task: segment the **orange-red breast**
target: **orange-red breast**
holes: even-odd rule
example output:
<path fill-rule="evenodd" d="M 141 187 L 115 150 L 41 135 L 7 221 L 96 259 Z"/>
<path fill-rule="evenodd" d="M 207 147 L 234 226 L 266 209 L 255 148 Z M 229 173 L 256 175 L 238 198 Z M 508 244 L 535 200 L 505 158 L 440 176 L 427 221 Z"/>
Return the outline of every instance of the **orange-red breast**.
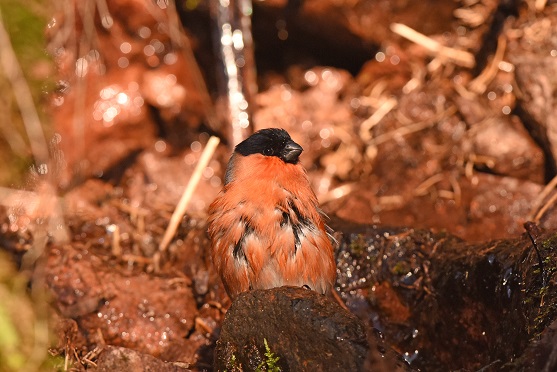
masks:
<path fill-rule="evenodd" d="M 315 194 L 312 190 L 305 170 L 299 162 L 299 157 L 303 150 L 301 146 L 294 142 L 285 130 L 274 128 L 260 130 L 236 146 L 226 169 L 223 189 L 209 208 L 209 235 L 211 239 L 213 262 L 230 297 L 234 299 L 239 293 L 253 289 L 266 289 L 285 285 L 298 286 L 308 286 L 319 293 L 327 293 L 332 290 L 336 276 L 336 266 L 331 242 Z"/>

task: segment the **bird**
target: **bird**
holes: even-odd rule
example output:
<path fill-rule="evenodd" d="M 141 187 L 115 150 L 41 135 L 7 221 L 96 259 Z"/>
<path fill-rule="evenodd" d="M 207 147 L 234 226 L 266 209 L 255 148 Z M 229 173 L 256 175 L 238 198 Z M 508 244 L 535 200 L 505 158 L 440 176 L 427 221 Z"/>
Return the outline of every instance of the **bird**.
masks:
<path fill-rule="evenodd" d="M 214 265 L 230 298 L 234 300 L 240 293 L 256 289 L 268 289 L 284 286 L 306 287 L 322 294 L 332 294 L 336 276 L 336 264 L 334 256 L 333 240 L 325 223 L 326 216 L 320 209 L 317 197 L 312 188 L 306 171 L 299 161 L 303 148 L 292 139 L 286 130 L 279 128 L 270 128 L 257 131 L 236 146 L 230 158 L 225 172 L 223 188 L 209 207 L 208 232 L 211 242 L 211 254 Z"/>

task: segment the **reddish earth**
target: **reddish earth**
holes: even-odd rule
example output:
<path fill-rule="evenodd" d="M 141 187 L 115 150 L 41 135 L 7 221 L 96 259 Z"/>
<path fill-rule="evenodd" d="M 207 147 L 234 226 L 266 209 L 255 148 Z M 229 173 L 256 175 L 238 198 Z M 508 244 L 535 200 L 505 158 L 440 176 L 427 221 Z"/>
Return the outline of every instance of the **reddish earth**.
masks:
<path fill-rule="evenodd" d="M 512 252 L 532 252 L 523 224 L 532 220 L 539 231 L 541 252 L 551 251 L 557 219 L 552 178 L 557 175 L 557 105 L 555 101 L 557 62 L 557 3 L 550 1 L 537 10 L 538 1 L 505 0 L 396 2 L 379 0 L 290 2 L 278 1 L 255 2 L 252 20 L 259 90 L 255 98 L 254 128 L 283 127 L 305 148 L 302 159 L 322 205 L 345 244 L 339 248 L 339 289 L 349 308 L 367 324 L 385 331 L 387 345 L 410 363 L 408 368 L 475 369 L 493 365 L 520 368 L 505 364 L 525 354 L 525 365 L 548 366 L 530 341 L 539 339 L 551 346 L 554 311 L 541 312 L 548 304 L 540 300 L 537 328 L 511 334 L 522 339 L 505 352 L 497 340 L 506 330 L 485 341 L 481 335 L 515 300 L 501 306 L 483 302 L 490 296 L 465 291 L 449 278 L 470 274 L 487 260 L 497 238 L 515 248 L 497 248 L 495 282 L 521 256 Z M 44 279 L 56 311 L 60 340 L 55 352 L 69 355 L 75 369 L 111 369 L 108 355 L 130 352 L 142 367 L 155 363 L 154 368 L 212 370 L 213 350 L 229 301 L 210 263 L 205 222 L 207 207 L 220 189 L 230 148 L 226 143 L 225 119 L 218 96 L 218 74 L 208 4 L 186 1 L 177 13 L 160 2 L 120 0 L 108 2 L 108 9 L 87 10 L 82 2 L 73 2 L 78 15 L 90 14 L 94 19 L 55 14 L 55 27 L 48 29 L 49 47 L 59 66 L 60 88 L 53 97 L 52 113 L 57 133 L 52 142 L 53 161 L 47 174 L 36 174 L 29 183 L 44 192 L 53 183 L 61 199 L 70 240 L 55 241 L 59 227 L 45 226 L 55 199 L 40 191 L 44 207 L 33 208 L 26 195 L 15 196 L 14 208 L 4 210 L 3 246 L 19 258 L 47 231 L 51 236 L 34 274 L 38 284 Z M 166 251 L 158 248 L 172 213 L 211 134 L 224 139 L 205 170 L 177 234 Z M 420 339 L 421 355 L 406 332 L 419 324 L 427 335 L 435 334 L 436 316 L 447 316 L 442 304 L 459 305 L 457 324 L 441 332 L 454 347 L 462 337 L 471 342 L 453 359 L 454 350 L 430 339 Z M 391 243 L 414 244 L 387 265 L 390 275 L 370 275 L 382 266 L 360 252 L 377 244 L 395 249 Z M 448 48 L 428 52 L 423 43 L 412 43 L 392 31 L 392 22 L 403 23 Z M 555 282 L 554 260 L 548 252 L 542 268 L 532 256 L 522 278 L 529 276 L 532 267 L 547 273 L 547 281 L 532 280 L 533 287 L 553 293 Z M 433 294 L 443 297 L 431 312 L 431 324 L 416 316 L 418 299 Z M 353 223 L 379 226 L 378 242 L 361 231 L 355 235 Z M 357 278 L 346 268 L 353 265 L 368 270 Z M 451 293 L 464 293 L 468 302 L 451 301 Z M 467 261 L 463 268 L 441 263 Z M 479 314 L 487 314 L 480 325 L 473 323 Z M 525 324 L 535 315 L 524 309 Z M 420 281 L 406 282 L 419 272 Z M 489 352 L 475 359 L 481 348 Z M 69 30 L 73 38 L 62 37 Z"/>

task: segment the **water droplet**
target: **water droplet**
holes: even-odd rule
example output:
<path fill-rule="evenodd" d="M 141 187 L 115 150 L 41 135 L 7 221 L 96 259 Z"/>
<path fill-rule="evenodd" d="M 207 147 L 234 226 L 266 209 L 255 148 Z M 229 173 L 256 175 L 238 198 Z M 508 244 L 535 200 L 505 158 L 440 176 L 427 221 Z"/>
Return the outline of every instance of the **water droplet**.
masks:
<path fill-rule="evenodd" d="M 207 179 L 210 179 L 214 174 L 214 170 L 212 168 L 208 167 L 206 167 L 203 171 L 203 177 Z"/>
<path fill-rule="evenodd" d="M 123 42 L 120 46 L 120 51 L 125 54 L 127 54 L 131 52 L 132 48 L 131 44 L 128 42 Z"/>
<path fill-rule="evenodd" d="M 185 165 L 193 165 L 196 161 L 196 159 L 195 155 L 190 153 L 190 154 L 185 155 L 184 160 L 184 162 L 187 164 Z"/>
<path fill-rule="evenodd" d="M 161 152 L 165 151 L 167 146 L 164 140 L 159 140 L 155 142 L 155 151 L 160 152 Z"/>
<path fill-rule="evenodd" d="M 40 164 L 37 168 L 37 173 L 41 175 L 44 175 L 48 173 L 48 165 L 44 163 L 42 164 Z"/>
<path fill-rule="evenodd" d="M 145 46 L 143 51 L 146 56 L 151 56 L 155 54 L 155 48 L 151 45 L 150 44 Z"/>
<path fill-rule="evenodd" d="M 313 124 L 310 120 L 306 120 L 302 122 L 302 129 L 305 131 L 307 131 L 311 129 L 313 125 Z"/>
<path fill-rule="evenodd" d="M 193 152 L 197 152 L 201 151 L 202 146 L 200 142 L 199 141 L 195 141 L 191 143 L 190 147 Z"/>
<path fill-rule="evenodd" d="M 88 63 L 87 59 L 83 58 L 78 58 L 75 64 L 75 72 L 76 76 L 81 77 L 87 76 L 86 75 L 88 71 Z"/>
<path fill-rule="evenodd" d="M 499 61 L 498 68 L 502 71 L 511 73 L 514 69 L 514 65 L 511 63 L 505 61 L 501 61 L 500 63 Z"/>
<path fill-rule="evenodd" d="M 139 107 L 143 106 L 144 102 L 144 99 L 140 96 L 138 96 L 133 99 L 133 103 L 138 107 Z"/>
<path fill-rule="evenodd" d="M 53 104 L 58 107 L 62 105 L 64 102 L 64 97 L 61 96 L 57 96 L 53 98 Z"/>
<path fill-rule="evenodd" d="M 163 53 L 165 49 L 164 44 L 160 41 L 156 39 L 153 39 L 150 43 L 154 48 L 155 52 L 159 54 Z"/>
<path fill-rule="evenodd" d="M 177 83 L 177 79 L 176 75 L 172 74 L 169 74 L 165 76 L 165 83 L 171 85 L 173 85 Z"/>
<path fill-rule="evenodd" d="M 145 39 L 151 36 L 151 31 L 149 27 L 144 26 L 139 29 L 138 33 L 141 38 Z"/>
<path fill-rule="evenodd" d="M 248 104 L 247 100 L 243 99 L 238 103 L 238 108 L 242 110 L 246 110 L 248 108 Z"/>
<path fill-rule="evenodd" d="M 88 59 L 91 61 L 96 61 L 100 60 L 100 53 L 95 49 L 91 49 L 88 54 Z"/>
<path fill-rule="evenodd" d="M 304 74 L 304 78 L 307 82 L 309 84 L 312 86 L 315 86 L 318 82 L 318 77 L 316 73 L 314 71 L 310 70 Z"/>
<path fill-rule="evenodd" d="M 289 35 L 287 30 L 286 29 L 283 29 L 279 30 L 277 35 L 279 39 L 283 41 L 288 39 L 288 37 Z"/>
<path fill-rule="evenodd" d="M 244 48 L 243 35 L 242 31 L 240 30 L 234 30 L 232 34 L 232 41 L 233 45 L 236 50 L 241 50 Z"/>
<path fill-rule="evenodd" d="M 324 139 L 328 139 L 330 136 L 330 130 L 328 128 L 324 128 L 320 130 L 319 134 L 320 138 Z"/>
<path fill-rule="evenodd" d="M 289 86 L 284 84 L 282 87 L 283 88 L 281 92 L 281 100 L 284 101 L 288 101 L 292 98 L 292 94 L 289 88 Z"/>
<path fill-rule="evenodd" d="M 405 352 L 403 355 L 403 357 L 408 364 L 410 364 L 414 361 L 415 361 L 418 356 L 419 353 L 418 350 L 416 350 L 412 353 L 413 352 Z"/>
<path fill-rule="evenodd" d="M 107 29 L 111 28 L 114 22 L 112 17 L 108 15 L 107 15 L 102 18 L 102 23 L 103 27 Z"/>
<path fill-rule="evenodd" d="M 129 102 L 129 97 L 126 93 L 122 92 L 121 92 L 117 94 L 116 99 L 117 103 L 118 103 L 121 105 L 123 105 Z"/>
<path fill-rule="evenodd" d="M 118 66 L 121 68 L 125 68 L 129 66 L 129 62 L 128 58 L 124 57 L 120 57 L 118 60 Z"/>
<path fill-rule="evenodd" d="M 168 65 L 171 65 L 177 62 L 177 55 L 174 53 L 167 53 L 163 58 L 164 63 Z"/>
<path fill-rule="evenodd" d="M 221 186 L 222 185 L 222 181 L 220 177 L 216 176 L 214 176 L 210 179 L 210 183 L 212 187 L 216 187 L 217 188 Z"/>
<path fill-rule="evenodd" d="M 56 145 L 60 143 L 62 139 L 62 136 L 58 133 L 54 133 L 53 137 L 52 138 L 51 142 Z"/>
<path fill-rule="evenodd" d="M 494 254 L 490 254 L 488 257 L 488 261 L 490 265 L 494 265 L 493 264 L 495 261 L 495 256 Z"/>

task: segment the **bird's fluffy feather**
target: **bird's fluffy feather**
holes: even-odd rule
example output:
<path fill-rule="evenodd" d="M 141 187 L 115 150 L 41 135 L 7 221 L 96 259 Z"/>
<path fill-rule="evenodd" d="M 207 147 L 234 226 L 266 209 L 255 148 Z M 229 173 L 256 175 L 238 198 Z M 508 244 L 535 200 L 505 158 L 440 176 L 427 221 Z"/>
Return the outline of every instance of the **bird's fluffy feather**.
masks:
<path fill-rule="evenodd" d="M 300 164 L 287 163 L 277 157 L 258 154 L 242 155 L 236 152 L 231 157 L 226 173 L 225 187 L 209 208 L 209 232 L 212 242 L 212 255 L 214 264 L 222 279 L 228 294 L 233 298 L 246 290 L 271 288 L 285 285 L 300 286 L 306 285 L 321 293 L 328 293 L 334 285 L 336 269 L 331 242 L 325 228 L 323 217 L 318 207 L 318 201 L 310 185 L 306 172 Z"/>

